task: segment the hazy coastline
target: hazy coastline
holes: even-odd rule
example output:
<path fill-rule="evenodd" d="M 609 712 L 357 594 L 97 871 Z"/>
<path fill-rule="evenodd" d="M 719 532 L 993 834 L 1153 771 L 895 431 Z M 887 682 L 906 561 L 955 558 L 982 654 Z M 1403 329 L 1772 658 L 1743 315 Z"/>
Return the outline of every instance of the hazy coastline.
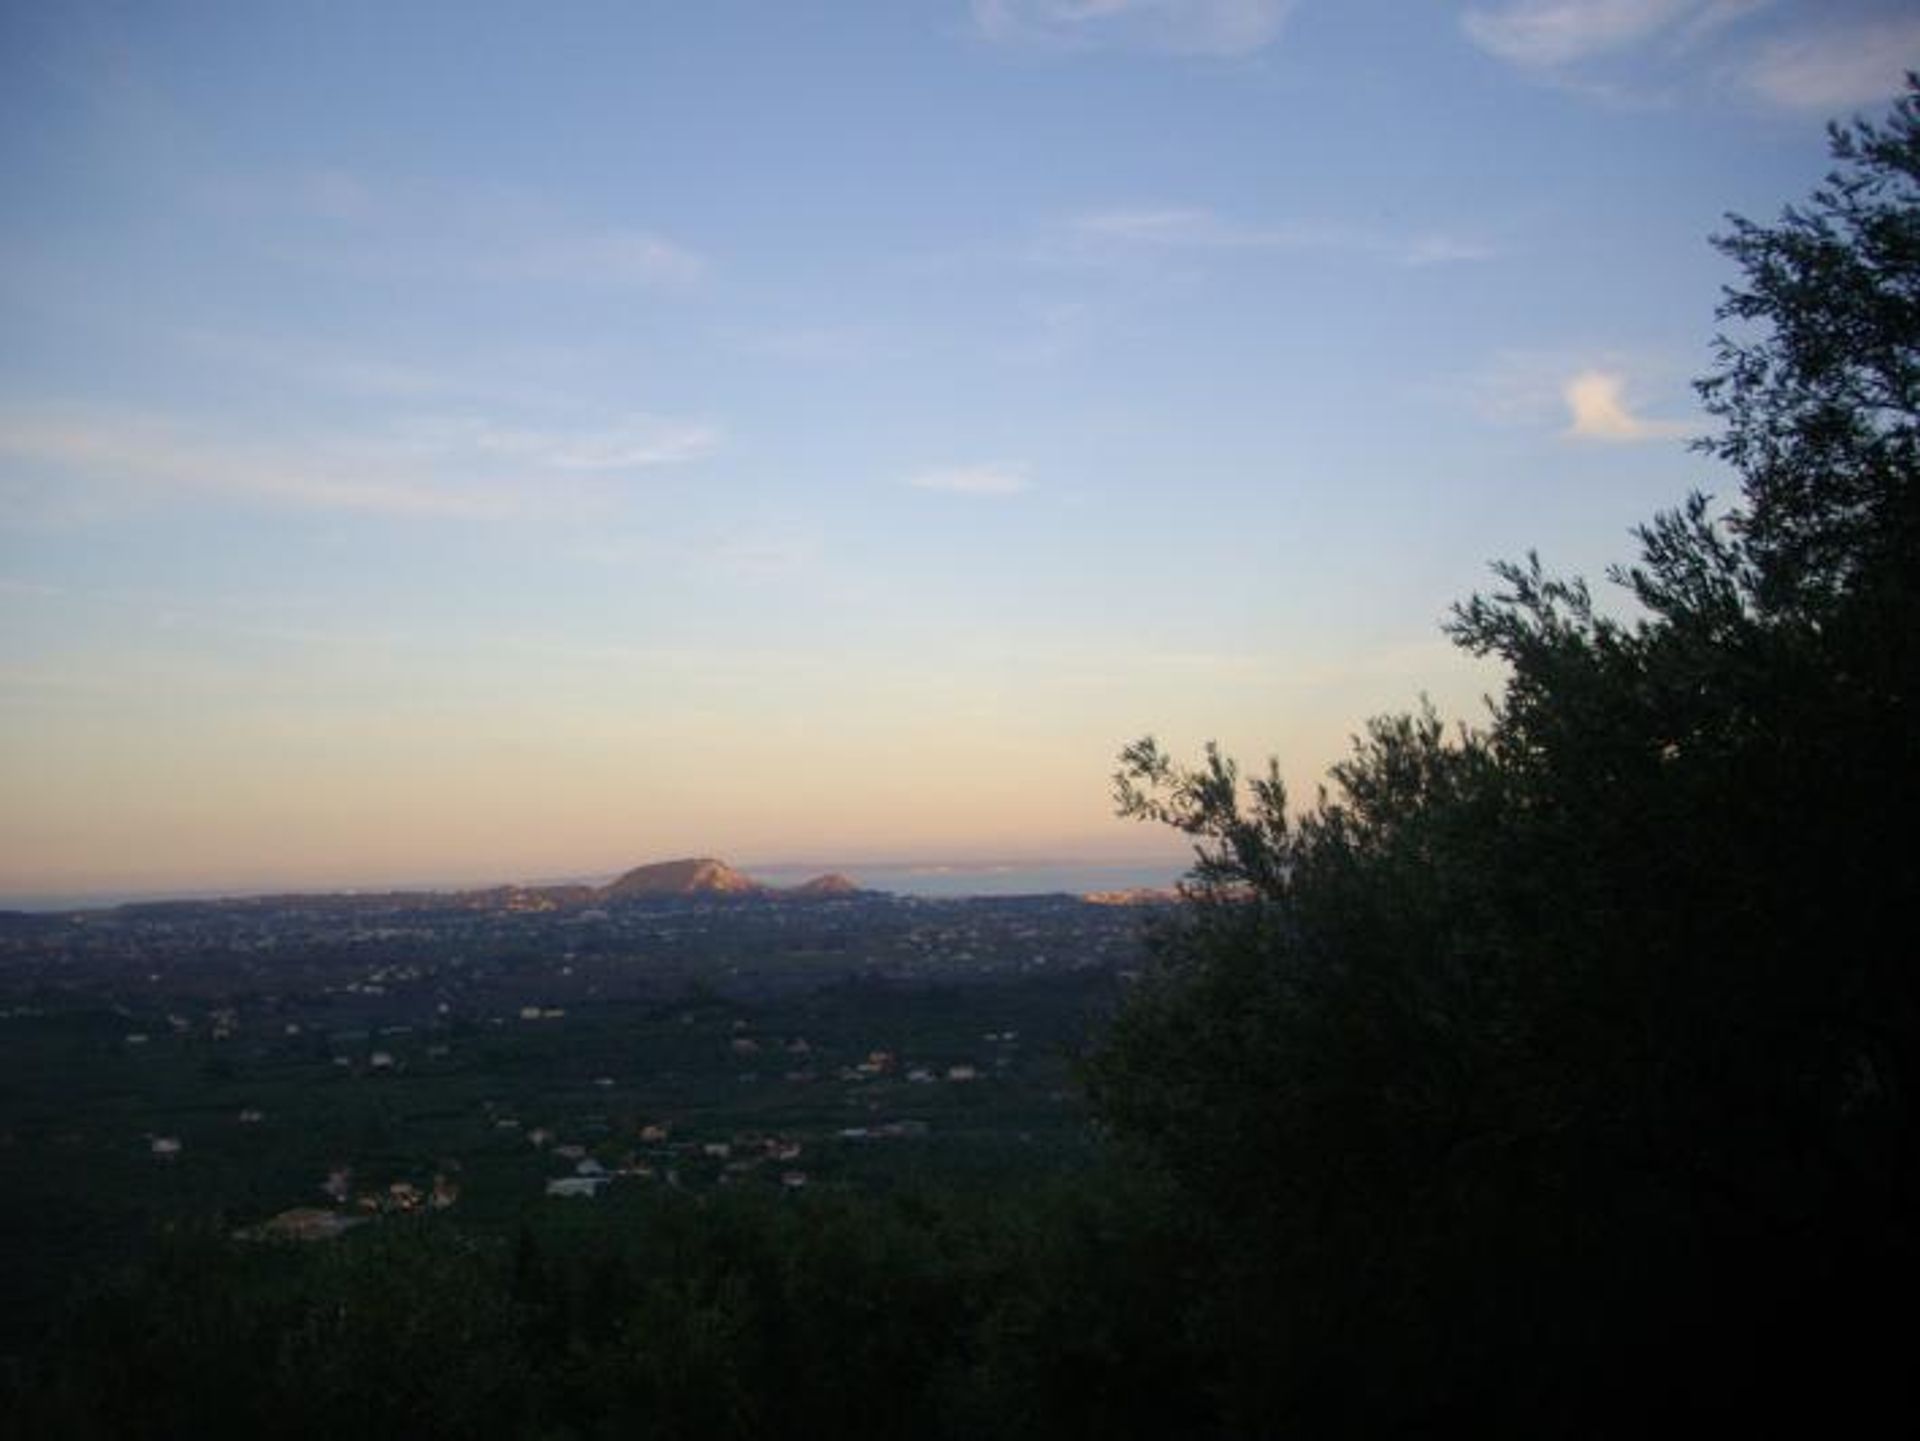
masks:
<path fill-rule="evenodd" d="M 1172 887 L 1186 868 L 1183 862 L 1112 863 L 1065 858 L 1056 860 L 988 862 L 882 862 L 861 864 L 773 865 L 742 867 L 755 878 L 775 886 L 789 886 L 827 869 L 842 872 L 865 889 L 926 898 L 1000 897 L 1039 894 L 1067 894 Z M 355 885 L 240 885 L 224 887 L 136 887 L 0 892 L 0 910 L 46 913 L 105 909 L 124 904 L 164 901 L 207 901 L 264 895 L 345 894 L 356 892 L 466 890 L 475 883 L 366 883 Z M 608 875 L 543 879 L 536 884 L 604 881 Z"/>

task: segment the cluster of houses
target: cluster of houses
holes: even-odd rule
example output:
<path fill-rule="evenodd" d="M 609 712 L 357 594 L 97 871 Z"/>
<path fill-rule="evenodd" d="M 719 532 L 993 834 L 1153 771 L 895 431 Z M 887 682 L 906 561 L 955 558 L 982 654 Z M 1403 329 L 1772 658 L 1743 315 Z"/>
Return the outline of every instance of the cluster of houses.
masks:
<path fill-rule="evenodd" d="M 332 1204 L 328 1206 L 302 1206 L 284 1210 L 260 1223 L 235 1231 L 236 1239 L 262 1241 L 326 1241 L 380 1217 L 450 1209 L 459 1201 L 458 1162 L 450 1162 L 424 1186 L 407 1179 L 394 1180 L 383 1187 L 355 1188 L 353 1168 L 343 1165 L 332 1167 L 319 1188 Z"/>
<path fill-rule="evenodd" d="M 460 1167 L 458 1161 L 446 1161 L 427 1187 L 406 1179 L 395 1180 L 382 1187 L 355 1189 L 353 1167 L 342 1165 L 331 1168 L 319 1189 L 338 1207 L 349 1207 L 366 1216 L 413 1213 L 425 1210 L 445 1210 L 456 1204 L 460 1197 L 460 1185 L 456 1177 Z"/>
<path fill-rule="evenodd" d="M 712 1172 L 720 1184 L 728 1184 L 769 1167 L 779 1167 L 777 1181 L 784 1189 L 797 1190 L 808 1185 L 809 1175 L 795 1164 L 804 1155 L 805 1143 L 789 1136 L 740 1133 L 728 1140 L 674 1141 L 670 1125 L 654 1121 L 639 1127 L 638 1136 L 645 1152 L 632 1152 L 610 1167 L 578 1143 L 556 1143 L 553 1133 L 543 1126 L 527 1132 L 527 1139 L 557 1160 L 572 1162 L 571 1172 L 547 1180 L 544 1193 L 551 1197 L 594 1197 L 617 1179 L 659 1180 L 679 1186 L 683 1166 L 699 1166 Z"/>

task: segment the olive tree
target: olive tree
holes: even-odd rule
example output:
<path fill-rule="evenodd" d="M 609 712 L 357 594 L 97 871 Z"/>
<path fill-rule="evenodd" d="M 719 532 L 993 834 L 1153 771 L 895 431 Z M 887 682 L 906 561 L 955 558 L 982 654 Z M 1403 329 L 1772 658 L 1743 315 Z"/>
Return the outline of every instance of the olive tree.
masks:
<path fill-rule="evenodd" d="M 1911 1100 L 1920 1030 L 1910 911 L 1916 868 L 1916 465 L 1920 443 L 1920 87 L 1912 82 L 1886 120 L 1832 130 L 1833 175 L 1769 226 L 1737 218 L 1716 244 L 1742 273 L 1721 301 L 1715 370 L 1698 387 L 1720 429 L 1698 444 L 1740 480 L 1730 506 L 1696 494 L 1638 531 L 1639 557 L 1609 574 L 1631 602 L 1605 614 L 1583 581 L 1551 575 L 1536 558 L 1497 566 L 1498 588 L 1457 606 L 1448 629 L 1458 645 L 1503 662 L 1507 682 L 1484 725 L 1448 730 L 1431 712 L 1374 721 L 1312 805 L 1295 815 L 1273 770 L 1250 784 L 1215 750 L 1190 769 L 1145 740 L 1124 751 L 1116 787 L 1121 812 L 1176 826 L 1197 844 L 1186 903 L 1156 937 L 1156 957 L 1086 1066 L 1091 1096 L 1112 1129 L 1185 1186 L 1213 1265 L 1199 1324 L 1215 1328 L 1223 1389 L 1248 1430 L 1291 1418 L 1347 1428 L 1447 1424 L 1526 1430 L 1658 1402 L 1710 1411 L 1743 1386 L 1757 1408 L 1830 1407 L 1894 1387 L 1889 1335 L 1863 1320 L 1915 1280 L 1920 1174 Z"/>

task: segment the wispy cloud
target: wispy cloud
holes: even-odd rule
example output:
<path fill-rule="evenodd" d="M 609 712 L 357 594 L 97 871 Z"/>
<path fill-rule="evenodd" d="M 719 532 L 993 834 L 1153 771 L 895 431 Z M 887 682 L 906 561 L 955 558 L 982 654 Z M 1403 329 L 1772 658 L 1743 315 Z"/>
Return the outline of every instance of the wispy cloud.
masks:
<path fill-rule="evenodd" d="M 1742 71 L 1742 79 L 1752 91 L 1781 106 L 1825 112 L 1869 104 L 1898 94 L 1906 71 L 1920 68 L 1920 15 L 1858 24 L 1835 30 L 1808 31 L 1779 38 L 1762 46 Z"/>
<path fill-rule="evenodd" d="M 324 169 L 295 176 L 286 186 L 286 197 L 293 205 L 319 219 L 339 223 L 356 223 L 376 220 L 383 209 L 372 186 L 362 177 L 346 170 Z"/>
<path fill-rule="evenodd" d="M 65 594 L 64 588 L 44 583 L 10 576 L 0 576 L 0 596 L 42 599 L 59 597 Z"/>
<path fill-rule="evenodd" d="M 115 489 L 228 498 L 278 506 L 406 517 L 491 518 L 523 511 L 570 475 L 614 475 L 693 460 L 718 444 L 719 431 L 704 424 L 633 415 L 605 428 L 539 429 L 468 418 L 430 418 L 379 435 L 332 437 L 316 441 L 264 440 L 166 418 L 87 408 L 69 408 L 54 412 L 0 412 L 0 478 L 16 484 L 49 469 Z"/>
<path fill-rule="evenodd" d="M 275 448 L 192 433 L 172 423 L 146 418 L 89 412 L 52 417 L 0 415 L 0 457 L 142 488 L 241 497 L 305 508 L 368 512 L 404 516 L 484 516 L 502 514 L 508 507 L 505 496 L 424 484 L 410 479 L 375 476 Z"/>
<path fill-rule="evenodd" d="M 618 227 L 569 233 L 526 236 L 507 243 L 492 255 L 475 256 L 474 273 L 488 279 L 584 282 L 608 286 L 679 286 L 699 280 L 708 269 L 706 258 L 649 230 Z"/>
<path fill-rule="evenodd" d="M 1096 311 L 1089 303 L 1077 300 L 1045 300 L 1022 306 L 1021 325 L 1017 337 L 1000 349 L 999 354 L 1008 361 L 1022 365 L 1049 365 L 1061 361 L 1083 349 L 1096 326 Z"/>
<path fill-rule="evenodd" d="M 433 181 L 382 178 L 341 170 L 325 170 L 284 178 L 227 178 L 203 187 L 202 200 L 215 215 L 265 233 L 281 255 L 300 263 L 357 274 L 429 276 L 479 283 L 541 283 L 612 288 L 682 288 L 701 280 L 710 269 L 707 256 L 649 225 L 579 215 L 534 192 L 520 188 L 455 186 Z"/>
<path fill-rule="evenodd" d="M 1881 101 L 1899 92 L 1904 72 L 1920 65 L 1920 20 L 1902 0 L 1826 0 L 1819 6 L 1786 6 L 1775 0 L 1505 0 L 1467 7 L 1460 18 L 1463 31 L 1478 47 L 1526 72 L 1569 89 L 1616 101 L 1635 101 L 1680 84 L 1733 89 L 1786 108 L 1829 111 Z"/>
<path fill-rule="evenodd" d="M 1689 433 L 1689 427 L 1683 422 L 1649 419 L 1635 413 L 1626 398 L 1626 378 L 1619 373 L 1588 369 L 1567 380 L 1561 392 L 1571 420 L 1565 432 L 1568 438 L 1609 442 L 1635 442 L 1674 438 Z"/>
<path fill-rule="evenodd" d="M 569 430 L 544 429 L 502 424 L 478 417 L 438 418 L 414 424 L 411 431 L 425 443 L 457 456 L 461 451 L 562 471 L 626 471 L 687 462 L 709 454 L 720 442 L 720 431 L 710 424 L 635 413 L 607 427 Z"/>
<path fill-rule="evenodd" d="M 1079 216 L 1072 224 L 1083 237 L 1124 243 L 1221 247 L 1260 242 L 1253 234 L 1229 225 L 1212 211 L 1186 208 L 1161 208 L 1109 211 Z"/>
<path fill-rule="evenodd" d="M 1236 57 L 1252 54 L 1272 44 L 1281 35 L 1295 0 L 970 0 L 977 34 L 994 43 L 1071 49 L 1108 48 L 1178 54 Z"/>
<path fill-rule="evenodd" d="M 1031 487 L 1023 467 L 1008 465 L 986 464 L 942 468 L 921 472 L 909 478 L 906 484 L 917 489 L 978 496 L 1007 495 L 1025 491 Z"/>
<path fill-rule="evenodd" d="M 1253 224 L 1233 220 L 1209 209 L 1172 207 L 1116 210 L 1077 216 L 1067 230 L 1078 248 L 1131 248 L 1197 251 L 1310 251 L 1351 254 L 1390 263 L 1417 266 L 1485 260 L 1498 254 L 1494 246 L 1476 238 L 1433 231 L 1398 234 L 1334 222 L 1290 220 Z"/>
<path fill-rule="evenodd" d="M 399 343 L 389 337 L 315 337 L 295 326 L 256 330 L 224 329 L 195 324 L 176 329 L 169 338 L 178 348 L 179 360 L 198 373 L 228 372 L 250 381 L 269 379 L 279 396 L 349 397 L 387 407 L 475 410 L 490 414 L 568 414 L 580 409 L 582 395 L 619 370 L 624 352 L 615 348 L 585 346 L 569 341 L 545 344 L 529 334 L 504 335 L 498 344 Z"/>
<path fill-rule="evenodd" d="M 1675 30 L 1671 43 L 1672 51 L 1682 54 L 1711 42 L 1725 29 L 1776 4 L 1779 0 L 1709 0 L 1706 4 L 1695 6 L 1692 16 Z"/>
<path fill-rule="evenodd" d="M 1480 47 L 1502 59 L 1527 68 L 1553 68 L 1628 48 L 1644 41 L 1693 14 L 1711 7 L 1700 0 L 1509 0 L 1504 5 L 1468 8 L 1461 20 L 1466 34 Z"/>
<path fill-rule="evenodd" d="M 766 359 L 811 365 L 873 360 L 877 358 L 898 358 L 903 352 L 903 346 L 873 328 L 849 325 L 821 325 L 759 330 L 730 337 L 730 342 L 749 355 Z"/>
<path fill-rule="evenodd" d="M 713 567 L 728 577 L 753 580 L 765 580 L 789 577 L 814 565 L 823 553 L 820 538 L 815 534 L 783 529 L 755 528 L 727 536 L 711 546 L 706 553 Z"/>
<path fill-rule="evenodd" d="M 322 344 L 304 336 L 289 338 L 195 326 L 180 329 L 172 336 L 187 361 L 197 367 L 225 367 L 253 376 L 271 373 L 279 384 L 356 396 L 417 403 L 471 392 L 475 387 L 439 368 L 395 359 L 389 354 Z"/>

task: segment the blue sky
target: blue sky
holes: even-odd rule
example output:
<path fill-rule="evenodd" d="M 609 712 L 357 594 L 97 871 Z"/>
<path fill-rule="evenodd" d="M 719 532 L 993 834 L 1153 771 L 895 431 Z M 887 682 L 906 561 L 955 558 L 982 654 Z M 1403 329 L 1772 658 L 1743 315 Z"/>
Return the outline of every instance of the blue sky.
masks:
<path fill-rule="evenodd" d="M 1147 731 L 1188 752 L 1210 736 L 1252 761 L 1273 752 L 1303 798 L 1367 715 L 1432 698 L 1468 718 L 1500 679 L 1449 650 L 1436 624 L 1495 559 L 1537 548 L 1554 567 L 1596 575 L 1655 509 L 1730 481 L 1685 448 L 1727 264 L 1706 243 L 1729 211 L 1770 218 L 1823 174 L 1825 120 L 1882 108 L 1920 52 L 1912 6 L 1849 0 L 972 0 L 697 4 L 62 4 L 0 11 L 0 891 L 527 877 L 604 871 L 656 856 L 707 851 L 749 861 L 1177 855 L 1169 839 L 1111 819 L 1107 780 L 1119 746 Z"/>

